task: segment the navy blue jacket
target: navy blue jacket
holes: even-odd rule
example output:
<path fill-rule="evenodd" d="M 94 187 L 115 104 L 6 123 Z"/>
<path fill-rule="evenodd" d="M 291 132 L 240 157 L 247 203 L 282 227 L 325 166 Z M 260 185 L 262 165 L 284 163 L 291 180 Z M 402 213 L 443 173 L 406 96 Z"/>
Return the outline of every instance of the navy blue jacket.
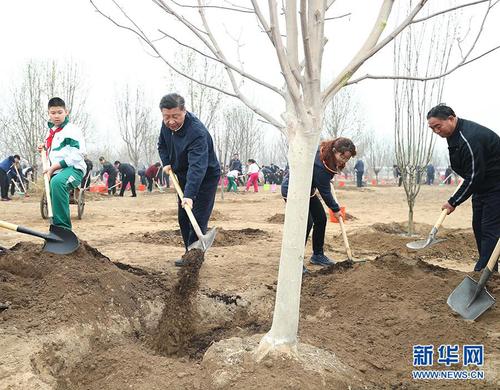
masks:
<path fill-rule="evenodd" d="M 472 121 L 458 118 L 456 129 L 451 136 L 447 138 L 451 166 L 453 170 L 464 179 L 464 180 L 458 191 L 448 200 L 449 204 L 455 207 L 462 203 L 473 194 L 481 194 L 489 191 L 496 187 L 500 181 L 500 137 L 493 131 Z"/>
<path fill-rule="evenodd" d="M 213 183 L 215 178 L 220 177 L 220 165 L 214 152 L 213 141 L 208 131 L 198 118 L 190 112 L 187 112 L 183 126 L 175 132 L 171 131 L 163 122 L 161 128 L 158 145 L 158 149 L 161 160 L 164 166 L 169 165 L 177 176 L 182 187 L 184 187 L 184 197 L 188 198 L 195 199 L 201 186 L 207 181 Z"/>
<path fill-rule="evenodd" d="M 364 171 L 364 164 L 362 160 L 358 160 L 355 165 L 354 168 L 357 172 L 363 173 Z"/>
<path fill-rule="evenodd" d="M 314 162 L 313 171 L 313 176 L 311 186 L 311 197 L 315 192 L 317 188 L 324 202 L 333 212 L 340 212 L 340 207 L 335 201 L 331 192 L 330 182 L 333 178 L 335 174 L 328 170 L 324 165 L 320 158 L 320 152 L 318 147 Z M 283 181 L 281 187 L 282 197 L 287 198 L 289 177 L 288 174 Z"/>
<path fill-rule="evenodd" d="M 127 163 L 120 163 L 120 165 L 118 169 L 122 176 L 134 176 L 136 172 L 134 167 L 131 164 Z"/>
<path fill-rule="evenodd" d="M 13 156 L 9 156 L 1 162 L 0 163 L 0 169 L 3 169 L 6 173 L 10 170 L 12 165 L 14 164 L 15 160 Z"/>

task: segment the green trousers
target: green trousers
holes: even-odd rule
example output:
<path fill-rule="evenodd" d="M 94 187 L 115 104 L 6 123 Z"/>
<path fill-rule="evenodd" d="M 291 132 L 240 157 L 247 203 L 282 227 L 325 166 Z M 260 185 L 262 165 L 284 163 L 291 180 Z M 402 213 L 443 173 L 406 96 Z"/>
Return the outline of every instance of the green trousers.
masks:
<path fill-rule="evenodd" d="M 234 177 L 228 176 L 228 185 L 226 191 L 229 192 L 230 192 L 232 188 L 234 188 L 234 192 L 237 192 L 237 185 Z"/>
<path fill-rule="evenodd" d="M 83 172 L 71 166 L 63 169 L 51 178 L 50 183 L 50 189 L 53 212 L 53 224 L 71 230 L 72 226 L 71 224 L 69 203 L 71 190 L 77 188 L 80 184 L 83 177 Z"/>

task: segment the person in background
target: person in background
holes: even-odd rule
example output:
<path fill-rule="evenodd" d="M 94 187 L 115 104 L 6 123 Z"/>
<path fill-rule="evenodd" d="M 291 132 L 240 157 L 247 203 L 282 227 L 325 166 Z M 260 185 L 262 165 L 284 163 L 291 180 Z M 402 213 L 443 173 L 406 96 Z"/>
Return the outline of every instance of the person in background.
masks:
<path fill-rule="evenodd" d="M 238 153 L 235 153 L 229 163 L 229 171 L 236 170 L 239 172 L 236 183 L 240 185 L 244 185 L 241 179 L 243 173 L 242 168 L 242 164 L 239 158 L 239 157 Z"/>
<path fill-rule="evenodd" d="M 441 206 L 449 215 L 460 205 L 472 196 L 472 224 L 479 256 L 473 271 L 481 271 L 486 265 L 500 236 L 500 136 L 490 129 L 472 121 L 457 117 L 452 108 L 445 105 L 439 105 L 432 108 L 427 115 L 428 124 L 432 131 L 447 141 L 451 166 L 454 171 L 463 178 L 463 182 L 455 193 Z M 498 269 L 498 263 L 494 266 Z"/>
<path fill-rule="evenodd" d="M 20 156 L 16 154 L 17 155 L 9 156 L 0 162 L 0 183 L 1 201 L 9 201 L 12 199 L 8 196 L 10 181 L 11 183 L 12 173 L 16 171 L 14 171 L 14 166 L 19 165 L 20 160 Z"/>
<path fill-rule="evenodd" d="M 152 192 L 153 188 L 154 181 L 158 182 L 158 174 L 160 170 L 161 166 L 161 162 L 156 162 L 156 163 L 152 165 L 145 170 L 145 175 L 147 182 L 147 186 L 148 192 Z"/>
<path fill-rule="evenodd" d="M 426 170 L 426 184 L 429 185 L 433 185 L 435 177 L 435 169 L 434 167 L 431 163 L 427 165 Z"/>
<path fill-rule="evenodd" d="M 122 181 L 120 192 L 118 196 L 123 197 L 125 191 L 128 184 L 130 184 L 130 188 L 132 193 L 131 197 L 136 197 L 136 191 L 135 187 L 136 173 L 135 168 L 131 164 L 127 163 L 122 163 L 119 161 L 115 161 L 114 166 L 119 172 L 121 176 L 121 183 Z"/>
<path fill-rule="evenodd" d="M 248 170 L 247 171 L 248 177 L 245 191 L 247 192 L 252 184 L 254 188 L 254 192 L 258 192 L 259 167 L 254 159 L 248 159 L 247 166 L 248 166 Z"/>
<path fill-rule="evenodd" d="M 360 188 L 363 186 L 364 165 L 364 162 L 360 159 L 358 159 L 355 164 L 354 169 L 356 173 L 357 183 L 357 187 Z"/>
<path fill-rule="evenodd" d="M 335 139 L 322 142 L 317 150 L 314 162 L 312 182 L 302 184 L 311 187 L 309 206 L 309 213 L 307 222 L 306 239 L 306 243 L 311 230 L 313 230 L 312 239 L 313 254 L 310 259 L 311 264 L 323 266 L 329 266 L 335 264 L 324 253 L 324 245 L 326 226 L 327 221 L 324 208 L 318 196 L 319 194 L 328 208 L 332 211 L 338 220 L 340 217 L 340 208 L 333 197 L 331 190 L 330 182 L 345 166 L 351 157 L 356 156 L 356 149 L 351 139 L 340 137 Z M 289 176 L 286 176 L 281 187 L 281 194 L 286 202 L 288 194 Z M 307 269 L 304 266 L 303 273 L 307 273 Z"/>
<path fill-rule="evenodd" d="M 228 184 L 226 191 L 230 193 L 233 188 L 234 192 L 238 192 L 236 181 L 237 181 L 239 173 L 239 171 L 235 170 L 234 170 L 227 172 Z"/>
<path fill-rule="evenodd" d="M 111 194 L 115 195 L 116 193 L 116 183 L 117 175 L 118 173 L 116 169 L 110 162 L 106 161 L 104 157 L 100 156 L 99 161 L 102 166 L 102 168 L 99 174 L 99 175 L 102 181 L 104 173 L 107 173 L 108 176 L 107 181 L 108 195 L 112 195 Z"/>

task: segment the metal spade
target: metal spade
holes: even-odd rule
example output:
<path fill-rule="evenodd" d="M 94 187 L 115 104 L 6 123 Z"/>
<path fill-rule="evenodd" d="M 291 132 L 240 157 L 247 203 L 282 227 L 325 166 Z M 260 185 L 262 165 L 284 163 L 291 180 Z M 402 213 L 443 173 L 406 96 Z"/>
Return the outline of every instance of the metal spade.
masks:
<path fill-rule="evenodd" d="M 436 236 L 437 232 L 447 215 L 447 209 L 441 211 L 441 213 L 436 223 L 433 227 L 427 239 L 410 242 L 405 245 L 409 248 L 416 250 L 422 249 L 440 242 L 445 241 L 445 239 L 437 239 Z"/>
<path fill-rule="evenodd" d="M 210 248 L 214 241 L 217 233 L 216 228 L 212 228 L 205 234 L 203 234 L 190 207 L 187 204 L 184 208 L 186 212 L 198 238 L 198 241 L 195 242 L 188 246 L 187 250 L 196 249 L 200 249 L 205 252 Z M 183 192 L 179 184 L 177 177 L 173 171 L 171 170 L 169 174 L 180 199 L 182 200 L 184 196 Z"/>
<path fill-rule="evenodd" d="M 487 282 L 500 255 L 500 239 L 499 239 L 489 260 L 480 277 L 479 282 L 474 281 L 471 277 L 467 276 L 455 289 L 448 298 L 447 302 L 451 309 L 459 314 L 465 319 L 470 320 L 474 320 L 495 304 L 495 298 L 489 293 L 485 287 L 486 282 Z"/>
<path fill-rule="evenodd" d="M 77 249 L 79 245 L 78 239 L 72 231 L 58 226 L 52 225 L 50 226 L 49 233 L 42 233 L 28 228 L 3 221 L 0 221 L 0 227 L 17 232 L 34 236 L 45 239 L 45 243 L 42 249 L 47 252 L 58 254 L 67 254 L 71 253 Z"/>

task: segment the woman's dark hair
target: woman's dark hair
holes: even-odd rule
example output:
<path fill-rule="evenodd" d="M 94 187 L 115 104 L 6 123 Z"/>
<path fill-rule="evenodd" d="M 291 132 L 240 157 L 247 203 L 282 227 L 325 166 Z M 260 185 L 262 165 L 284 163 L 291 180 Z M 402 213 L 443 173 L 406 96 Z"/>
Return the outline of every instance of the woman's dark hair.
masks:
<path fill-rule="evenodd" d="M 248 159 L 248 162 L 251 163 L 255 163 L 257 162 L 253 159 Z"/>
<path fill-rule="evenodd" d="M 320 157 L 323 162 L 327 165 L 327 167 L 333 170 L 340 170 L 345 167 L 345 163 L 341 161 L 337 161 L 335 157 L 335 153 L 338 152 L 342 154 L 349 151 L 352 157 L 356 156 L 356 148 L 354 144 L 350 139 L 344 137 L 340 137 L 330 141 L 323 141 L 320 145 Z"/>
<path fill-rule="evenodd" d="M 185 109 L 185 102 L 184 98 L 180 95 L 176 93 L 171 93 L 162 97 L 162 98 L 159 105 L 160 110 L 163 109 L 169 109 L 178 108 L 184 111 Z"/>
<path fill-rule="evenodd" d="M 430 109 L 427 115 L 427 119 L 429 119 L 432 117 L 440 119 L 447 119 L 451 116 L 456 118 L 456 115 L 452 108 L 444 104 L 440 104 Z"/>

